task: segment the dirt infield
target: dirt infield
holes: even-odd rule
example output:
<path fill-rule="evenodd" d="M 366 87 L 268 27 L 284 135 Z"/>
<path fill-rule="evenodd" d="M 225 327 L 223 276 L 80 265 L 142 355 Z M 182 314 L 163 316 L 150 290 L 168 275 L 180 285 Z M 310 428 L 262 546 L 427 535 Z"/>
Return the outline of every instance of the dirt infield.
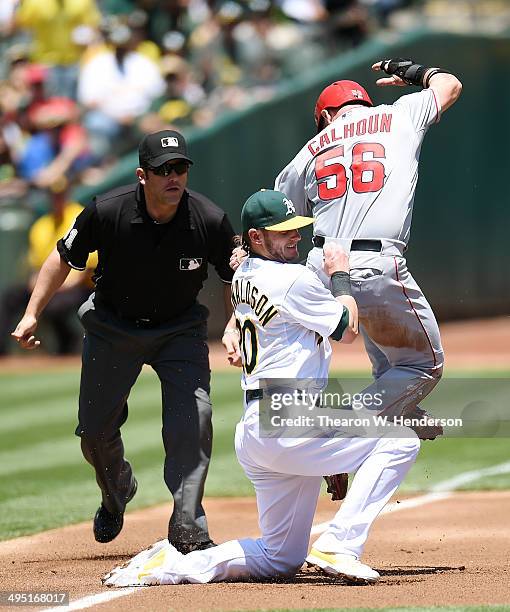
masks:
<path fill-rule="evenodd" d="M 510 604 L 509 532 L 510 492 L 456 493 L 448 499 L 382 516 L 373 528 L 364 559 L 382 573 L 382 580 L 376 585 L 363 587 L 344 584 L 305 569 L 292 581 L 273 583 L 239 583 L 204 585 L 184 585 L 139 589 L 134 593 L 94 607 L 110 611 L 125 610 L 249 610 L 283 608 L 310 608 Z M 0 543 L 0 578 L 2 591 L 19 590 L 70 591 L 72 601 L 92 594 L 113 592 L 100 586 L 100 576 L 161 537 L 166 531 L 170 507 L 166 505 L 127 514 L 125 528 L 117 540 L 107 545 L 97 544 L 93 539 L 90 522 Z M 508 369 L 510 364 L 510 317 L 448 324 L 441 327 L 448 369 Z M 244 499 L 207 499 L 205 505 L 213 538 L 219 542 L 237 537 L 256 536 L 258 532 L 254 498 Z M 16 357 L 0 360 L 0 372 L 19 372 L 41 368 L 77 368 L 77 358 L 58 359 L 32 355 L 28 358 Z M 336 346 L 333 366 L 338 370 L 370 369 L 361 341 L 351 346 Z M 339 506 L 321 497 L 316 522 L 328 521 Z M 214 369 L 227 367 L 221 345 L 211 345 L 211 362 Z"/>
<path fill-rule="evenodd" d="M 373 528 L 364 559 L 382 573 L 381 582 L 371 586 L 352 586 L 304 568 L 293 581 L 273 583 L 240 583 L 154 587 L 137 589 L 135 593 L 94 607 L 106 610 L 249 610 L 279 608 L 365 607 L 498 604 L 510 603 L 510 570 L 508 562 L 508 517 L 510 513 L 510 492 L 456 493 L 452 498 L 381 516 Z M 99 579 L 109 569 L 159 538 L 165 532 L 169 506 L 160 506 L 148 510 L 128 513 L 123 533 L 112 544 L 100 545 L 93 541 L 90 523 L 82 524 L 0 543 L 0 576 L 3 590 L 33 590 L 70 591 L 72 601 L 91 594 L 113 591 L 101 586 Z M 256 511 L 254 499 L 208 499 L 206 505 L 212 535 L 219 542 L 238 536 L 257 535 Z M 316 522 L 328 520 L 339 506 L 321 497 Z"/>

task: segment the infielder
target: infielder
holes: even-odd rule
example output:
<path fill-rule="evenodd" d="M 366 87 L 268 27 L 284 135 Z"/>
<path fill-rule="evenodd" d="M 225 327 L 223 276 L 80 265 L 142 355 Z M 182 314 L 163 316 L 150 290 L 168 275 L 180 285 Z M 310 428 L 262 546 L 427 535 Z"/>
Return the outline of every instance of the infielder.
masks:
<path fill-rule="evenodd" d="M 329 287 L 329 280 L 322 270 L 323 246 L 331 241 L 339 242 L 350 255 L 351 285 L 359 310 L 360 327 L 376 381 L 366 392 L 385 391 L 385 414 L 425 414 L 416 406 L 436 385 L 442 374 L 443 354 L 437 322 L 430 306 L 407 268 L 404 255 L 409 239 L 421 144 L 426 132 L 459 97 L 462 86 L 455 76 L 439 68 L 428 68 L 408 60 L 384 60 L 372 65 L 373 70 L 386 72 L 389 76 L 376 81 L 379 86 L 410 84 L 423 87 L 422 91 L 403 96 L 391 105 L 374 106 L 366 90 L 356 82 L 343 80 L 331 84 L 322 91 L 315 106 L 315 121 L 318 132 L 277 176 L 274 186 L 293 201 L 299 214 L 314 214 L 314 248 L 309 253 L 307 264 Z M 442 427 L 433 426 L 418 432 L 421 438 L 433 438 L 442 433 Z"/>
<path fill-rule="evenodd" d="M 244 577 L 261 578 L 294 574 L 304 562 L 323 474 L 357 471 L 348 495 L 326 532 L 319 538 L 307 559 L 330 574 L 343 576 L 355 581 L 372 582 L 380 578 L 377 572 L 359 561 L 371 524 L 400 484 L 414 461 L 420 446 L 418 437 L 409 429 L 406 438 L 375 437 L 369 438 L 306 438 L 264 437 L 259 435 L 259 408 L 265 392 L 262 382 L 267 379 L 326 379 L 331 353 L 328 337 L 352 343 L 357 334 L 357 307 L 350 293 L 348 258 L 339 245 L 327 244 L 324 250 L 324 274 L 331 278 L 331 292 L 325 288 L 315 273 L 302 265 L 290 263 L 298 257 L 299 228 L 312 223 L 313 219 L 297 216 L 292 202 L 279 192 L 264 189 L 252 195 L 242 209 L 243 237 L 250 255 L 237 270 L 232 283 L 232 299 L 240 335 L 243 371 L 242 384 L 245 394 L 244 415 L 236 429 L 235 446 L 238 459 L 255 488 L 262 536 L 257 539 L 233 540 L 210 549 L 182 555 L 165 540 L 140 553 L 126 567 L 114 569 L 103 581 L 109 586 L 192 583 L 204 583 Z"/>

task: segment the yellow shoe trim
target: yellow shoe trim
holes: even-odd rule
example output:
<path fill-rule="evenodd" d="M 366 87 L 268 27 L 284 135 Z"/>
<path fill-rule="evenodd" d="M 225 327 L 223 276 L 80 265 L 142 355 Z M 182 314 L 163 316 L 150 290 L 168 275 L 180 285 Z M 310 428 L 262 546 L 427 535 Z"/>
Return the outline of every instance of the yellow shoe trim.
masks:
<path fill-rule="evenodd" d="M 139 580 L 145 576 L 149 575 L 151 570 L 155 568 L 164 564 L 165 558 L 166 549 L 163 549 L 144 565 L 141 572 L 137 575 Z"/>
<path fill-rule="evenodd" d="M 333 554 L 324 553 L 316 549 L 312 548 L 310 552 L 310 556 L 314 556 L 323 560 L 329 563 L 335 564 L 335 557 L 336 556 L 333 552 Z"/>

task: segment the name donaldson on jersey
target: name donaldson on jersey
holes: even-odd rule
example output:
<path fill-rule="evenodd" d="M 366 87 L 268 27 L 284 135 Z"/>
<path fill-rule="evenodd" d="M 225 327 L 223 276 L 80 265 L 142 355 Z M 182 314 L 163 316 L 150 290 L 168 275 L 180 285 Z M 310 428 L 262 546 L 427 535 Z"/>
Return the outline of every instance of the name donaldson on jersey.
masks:
<path fill-rule="evenodd" d="M 240 303 L 244 303 L 250 306 L 257 316 L 262 327 L 264 327 L 278 314 L 278 310 L 270 303 L 268 297 L 264 294 L 260 294 L 258 287 L 243 279 L 233 281 L 231 292 L 231 300 L 234 308 Z"/>
<path fill-rule="evenodd" d="M 375 114 L 356 122 L 346 123 L 342 125 L 334 123 L 318 137 L 311 140 L 308 144 L 308 148 L 312 155 L 315 155 L 324 148 L 338 141 L 358 136 L 362 136 L 366 134 L 387 133 L 391 131 L 392 113 L 382 113 L 381 115 Z"/>

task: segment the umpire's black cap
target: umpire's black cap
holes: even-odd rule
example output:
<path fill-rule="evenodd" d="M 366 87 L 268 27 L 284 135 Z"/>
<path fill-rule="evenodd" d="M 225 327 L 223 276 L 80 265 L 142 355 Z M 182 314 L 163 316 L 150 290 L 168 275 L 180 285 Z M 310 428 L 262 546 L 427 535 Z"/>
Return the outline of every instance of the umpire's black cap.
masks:
<path fill-rule="evenodd" d="M 168 161 L 175 160 L 184 160 L 193 165 L 193 161 L 188 156 L 186 142 L 184 138 L 179 132 L 172 130 L 163 130 L 145 136 L 140 143 L 139 148 L 139 162 L 141 167 L 158 167 Z"/>

